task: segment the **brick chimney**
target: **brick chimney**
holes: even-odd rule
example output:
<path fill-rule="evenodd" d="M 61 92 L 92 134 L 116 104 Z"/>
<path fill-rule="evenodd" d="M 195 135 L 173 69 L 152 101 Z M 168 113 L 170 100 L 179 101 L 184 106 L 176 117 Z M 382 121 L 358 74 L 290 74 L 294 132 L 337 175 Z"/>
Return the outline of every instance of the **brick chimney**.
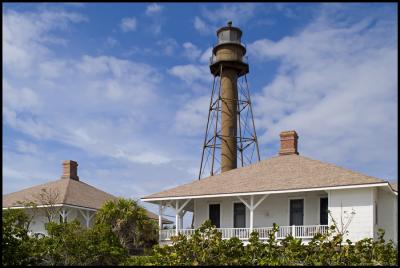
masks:
<path fill-rule="evenodd" d="M 280 146 L 279 155 L 284 155 L 299 154 L 297 146 L 298 136 L 296 132 L 297 131 L 291 130 L 293 131 L 284 131 L 280 133 L 280 140 L 281 144 Z"/>
<path fill-rule="evenodd" d="M 62 179 L 73 179 L 79 181 L 79 176 L 78 178 L 77 171 L 78 163 L 72 160 L 64 160 L 62 164 L 63 164 L 63 172 Z"/>

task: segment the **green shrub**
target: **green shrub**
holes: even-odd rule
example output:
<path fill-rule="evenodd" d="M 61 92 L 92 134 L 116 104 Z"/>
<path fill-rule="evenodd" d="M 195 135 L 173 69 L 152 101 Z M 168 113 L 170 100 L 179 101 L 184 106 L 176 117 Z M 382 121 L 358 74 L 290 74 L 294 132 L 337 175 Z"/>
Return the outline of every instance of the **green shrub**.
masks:
<path fill-rule="evenodd" d="M 35 247 L 35 239 L 29 237 L 28 234 L 29 218 L 23 210 L 19 209 L 8 209 L 2 211 L 2 264 L 6 266 L 7 265 L 19 266 L 30 265 L 35 265 L 38 261 L 36 258 L 36 253 L 37 247 Z"/>
<path fill-rule="evenodd" d="M 147 257 L 140 261 L 136 260 L 136 263 L 142 263 L 146 265 L 186 265 L 309 265 L 313 266 L 318 265 L 330 266 L 345 265 L 397 265 L 398 261 L 397 247 L 391 241 L 387 242 L 383 239 L 384 233 L 381 229 L 377 241 L 370 239 L 364 239 L 354 243 L 348 240 L 344 242 L 342 234 L 334 234 L 335 226 L 331 227 L 327 234 L 316 234 L 308 244 L 304 244 L 301 239 L 295 238 L 289 235 L 284 239 L 279 241 L 275 239 L 275 234 L 279 228 L 275 223 L 267 241 L 260 241 L 257 232 L 251 233 L 249 242 L 246 246 L 237 238 L 223 240 L 220 234 L 210 221 L 206 221 L 190 238 L 182 235 L 171 238 L 172 246 L 154 246 L 152 257 Z"/>
<path fill-rule="evenodd" d="M 138 265 L 142 266 L 163 265 L 169 266 L 210 265 L 303 265 L 311 266 L 320 265 L 326 266 L 351 265 L 363 266 L 370 265 L 398 265 L 398 259 L 397 246 L 384 240 L 384 230 L 379 230 L 378 240 L 367 238 L 354 243 L 349 240 L 343 241 L 343 235 L 335 233 L 335 226 L 331 226 L 327 234 L 317 234 L 307 244 L 303 244 L 302 240 L 289 236 L 282 240 L 274 239 L 279 227 L 275 223 L 266 241 L 261 241 L 257 232 L 251 232 L 248 245 L 243 245 L 242 241 L 235 237 L 224 240 L 221 234 L 208 220 L 189 238 L 182 235 L 172 237 L 172 246 L 155 245 L 150 251 L 144 252 L 147 256 L 128 256 L 128 249 L 121 242 L 131 243 L 131 250 L 146 245 L 146 241 L 150 243 L 154 238 L 153 233 L 147 234 L 139 234 L 139 229 L 143 232 L 146 228 L 155 229 L 150 222 L 145 223 L 145 227 L 141 225 L 142 220 L 147 221 L 141 210 L 137 212 L 132 211 L 126 215 L 122 212 L 137 208 L 130 202 L 123 202 L 118 206 L 110 205 L 101 215 L 101 219 L 90 229 L 82 228 L 78 221 L 60 224 L 51 222 L 46 225 L 49 235 L 43 238 L 28 236 L 29 219 L 22 210 L 3 210 L 3 216 L 2 265 Z M 122 217 L 120 228 L 116 228 L 112 223 Z M 129 223 L 136 228 L 133 235 L 128 233 Z M 135 242 L 129 242 L 131 237 Z"/>
<path fill-rule="evenodd" d="M 122 261 L 122 265 L 127 266 L 147 266 L 154 265 L 154 257 L 152 256 L 129 256 L 123 263 Z"/>

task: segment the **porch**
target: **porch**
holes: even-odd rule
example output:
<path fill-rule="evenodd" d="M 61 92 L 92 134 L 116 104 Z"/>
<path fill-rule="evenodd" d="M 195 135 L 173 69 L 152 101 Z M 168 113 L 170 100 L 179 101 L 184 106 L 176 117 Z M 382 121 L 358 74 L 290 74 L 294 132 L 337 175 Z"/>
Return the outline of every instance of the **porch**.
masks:
<path fill-rule="evenodd" d="M 280 226 L 278 231 L 276 232 L 275 237 L 277 239 L 284 239 L 286 236 L 291 235 L 296 238 L 311 239 L 314 235 L 319 233 L 324 234 L 328 231 L 328 225 L 317 225 L 297 226 L 294 225 L 290 226 Z M 249 228 L 216 228 L 222 235 L 222 239 L 229 239 L 235 237 L 245 241 L 249 239 L 252 231 L 258 232 L 260 240 L 267 240 L 270 233 L 273 229 L 273 227 L 258 227 L 253 229 Z M 178 234 L 182 234 L 189 237 L 195 233 L 195 229 L 182 229 L 178 230 L 174 229 L 166 229 L 164 230 L 160 230 L 160 242 L 166 242 L 170 241 L 172 236 L 176 236 L 178 232 Z"/>
<path fill-rule="evenodd" d="M 309 191 L 301 193 L 290 193 L 247 195 L 225 196 L 219 196 L 204 198 L 194 198 L 169 200 L 165 200 L 158 202 L 159 208 L 159 217 L 161 217 L 167 208 L 172 209 L 175 215 L 175 227 L 172 229 L 164 229 L 160 221 L 160 233 L 160 242 L 167 243 L 171 242 L 171 237 L 180 234 L 187 236 L 194 234 L 195 230 L 200 227 L 205 220 L 210 220 L 221 234 L 223 239 L 228 239 L 232 237 L 237 237 L 244 241 L 248 240 L 252 231 L 258 232 L 260 240 L 264 240 L 268 239 L 268 234 L 272 231 L 274 222 L 279 226 L 279 230 L 275 235 L 276 239 L 282 239 L 289 235 L 307 240 L 312 238 L 316 233 L 326 233 L 328 229 L 328 193 L 325 191 Z M 185 225 L 184 224 L 183 218 L 187 212 L 192 212 L 194 217 L 191 227 L 187 220 Z"/>

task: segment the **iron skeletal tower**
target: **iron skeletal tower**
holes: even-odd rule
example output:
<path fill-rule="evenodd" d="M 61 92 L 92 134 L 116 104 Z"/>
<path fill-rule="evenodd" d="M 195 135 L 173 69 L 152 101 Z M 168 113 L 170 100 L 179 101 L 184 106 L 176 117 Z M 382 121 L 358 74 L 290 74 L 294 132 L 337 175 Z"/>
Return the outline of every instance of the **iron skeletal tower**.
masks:
<path fill-rule="evenodd" d="M 218 43 L 214 46 L 210 60 L 210 70 L 214 77 L 210 102 L 207 124 L 202 153 L 199 175 L 199 179 L 205 176 L 212 176 L 220 172 L 224 172 L 237 168 L 238 160 L 242 167 L 256 161 L 260 161 L 259 151 L 249 91 L 246 74 L 250 72 L 246 56 L 246 48 L 241 42 L 242 31 L 238 28 L 232 26 L 232 22 L 228 22 L 228 25 L 217 30 Z"/>

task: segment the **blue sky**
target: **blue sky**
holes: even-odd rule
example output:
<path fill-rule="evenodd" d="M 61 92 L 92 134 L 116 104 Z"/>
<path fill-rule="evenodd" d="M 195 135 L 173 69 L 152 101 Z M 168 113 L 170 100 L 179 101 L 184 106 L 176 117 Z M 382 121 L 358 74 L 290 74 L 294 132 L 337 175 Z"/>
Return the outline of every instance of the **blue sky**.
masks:
<path fill-rule="evenodd" d="M 397 4 L 366 4 L 222 3 L 205 3 L 31 4 L 3 4 L 3 194 L 60 178 L 62 160 L 69 159 L 78 161 L 80 179 L 117 196 L 137 198 L 197 179 L 212 82 L 212 77 L 207 66 L 212 46 L 216 41 L 215 31 L 229 20 L 244 31 L 242 40 L 247 46 L 250 68 L 249 81 L 262 160 L 276 155 L 279 147 L 279 131 L 295 129 L 299 135 L 299 152 L 303 155 L 391 181 L 397 180 L 397 108 L 398 102 L 397 85 Z M 154 211 L 156 207 L 145 205 Z"/>

